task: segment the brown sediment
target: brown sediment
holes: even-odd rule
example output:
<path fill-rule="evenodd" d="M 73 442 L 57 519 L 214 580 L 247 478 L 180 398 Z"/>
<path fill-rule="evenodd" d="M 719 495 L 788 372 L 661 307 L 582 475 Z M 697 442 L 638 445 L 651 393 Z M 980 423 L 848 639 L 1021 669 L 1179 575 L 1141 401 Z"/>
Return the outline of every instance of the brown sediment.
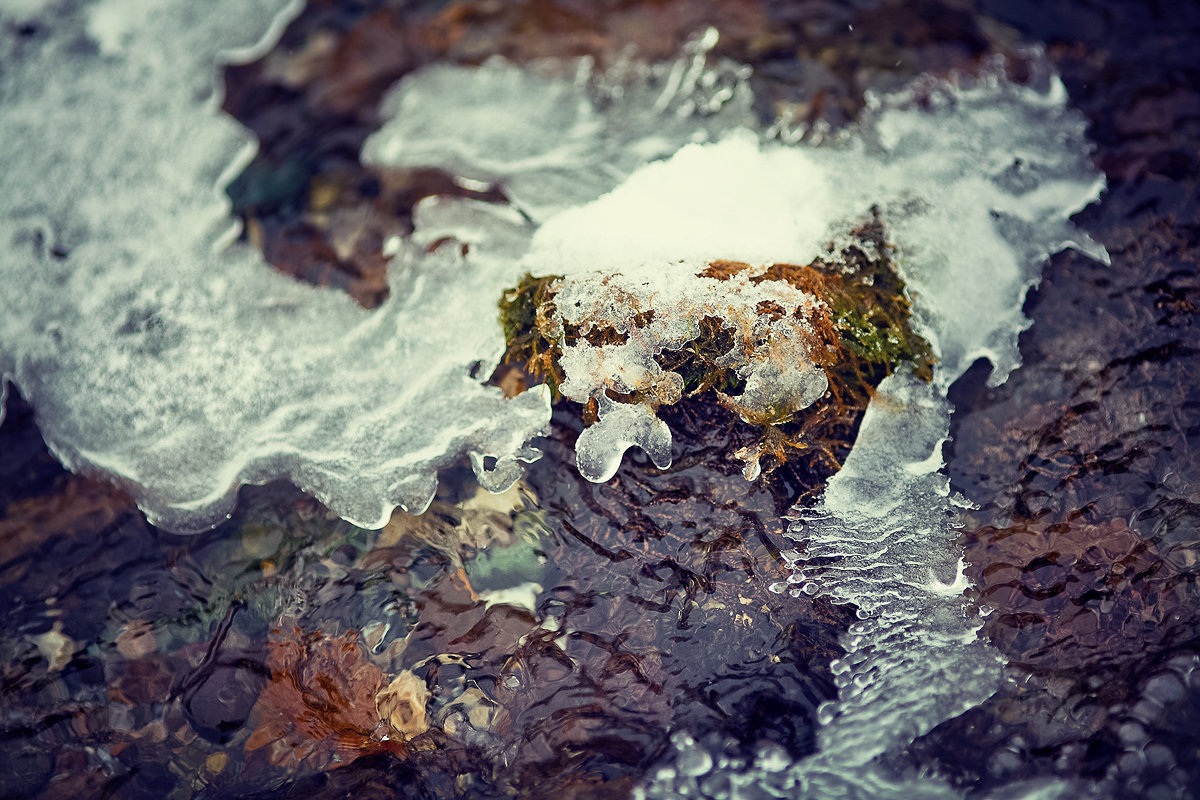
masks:
<path fill-rule="evenodd" d="M 247 751 L 265 750 L 267 759 L 274 765 L 295 766 L 306 760 L 310 768 L 323 769 L 346 765 L 358 757 L 382 753 L 402 755 L 408 751 L 406 740 L 427 730 L 423 706 L 429 695 L 422 685 L 403 678 L 412 674 L 405 672 L 386 685 L 384 673 L 369 660 L 354 631 L 330 637 L 317 630 L 307 634 L 294 626 L 273 630 L 266 661 L 272 676 L 259 697 L 253 713 L 256 726 L 244 744 Z"/>

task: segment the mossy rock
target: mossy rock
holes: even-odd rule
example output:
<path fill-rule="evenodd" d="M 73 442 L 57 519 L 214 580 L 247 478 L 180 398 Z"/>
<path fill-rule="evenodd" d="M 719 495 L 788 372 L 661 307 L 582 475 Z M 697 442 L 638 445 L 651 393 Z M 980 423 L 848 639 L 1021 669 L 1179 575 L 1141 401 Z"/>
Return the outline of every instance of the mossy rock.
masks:
<path fill-rule="evenodd" d="M 660 369 L 682 377 L 682 395 L 663 397 L 657 385 L 620 392 L 609 389 L 604 394 L 616 402 L 645 404 L 657 412 L 682 401 L 695 412 L 698 403 L 733 413 L 758 432 L 756 439 L 730 453 L 746 464 L 747 477 L 769 472 L 796 458 L 826 461 L 828 474 L 836 470 L 856 431 L 857 423 L 879 381 L 897 369 L 907 369 L 929 381 L 935 361 L 930 345 L 912 326 L 910 297 L 893 263 L 883 224 L 874 208 L 871 218 L 840 239 L 828 243 L 824 254 L 807 265 L 777 263 L 764 267 L 731 260 L 713 261 L 697 271 L 699 277 L 727 280 L 747 278 L 754 286 L 766 281 L 785 283 L 819 300 L 808 313 L 812 362 L 826 373 L 829 389 L 817 402 L 798 411 L 784 400 L 774 407 L 750 409 L 739 401 L 745 382 L 725 357 L 737 343 L 733 326 L 716 316 L 700 316 L 695 322 L 695 337 L 677 349 L 664 349 L 653 358 Z M 518 370 L 523 380 L 502 382 L 511 393 L 537 381 L 548 385 L 556 403 L 569 402 L 561 393 L 563 348 L 585 339 L 592 347 L 623 344 L 657 313 L 650 308 L 613 327 L 593 323 L 587 328 L 565 324 L 554 303 L 565 282 L 561 275 L 527 276 L 504 294 L 498 306 L 508 348 L 498 376 Z M 766 320 L 783 314 L 782 308 L 761 302 L 754 311 Z M 583 407 L 584 424 L 595 422 L 595 400 Z"/>

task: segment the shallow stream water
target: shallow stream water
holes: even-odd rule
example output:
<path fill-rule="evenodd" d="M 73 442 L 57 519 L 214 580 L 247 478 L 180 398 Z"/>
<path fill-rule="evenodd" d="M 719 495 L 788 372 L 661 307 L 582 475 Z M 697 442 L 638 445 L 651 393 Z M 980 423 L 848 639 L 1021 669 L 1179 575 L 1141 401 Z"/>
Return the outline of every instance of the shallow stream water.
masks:
<path fill-rule="evenodd" d="M 0 797 L 629 797 L 636 793 L 822 797 L 829 789 L 803 772 L 823 750 L 824 705 L 847 695 L 844 657 L 861 609 L 821 593 L 778 591 L 806 561 L 788 531 L 797 498 L 814 508 L 829 471 L 786 471 L 749 485 L 726 456 L 740 432 L 685 406 L 672 415 L 674 465 L 664 472 L 632 450 L 611 482 L 590 484 L 574 470 L 578 415 L 558 408 L 522 481 L 498 496 L 480 490 L 465 458 L 441 466 L 436 497 L 420 517 L 398 512 L 381 531 L 355 527 L 284 481 L 241 489 L 231 518 L 208 532 L 182 536 L 154 527 L 124 491 L 97 475 L 66 472 L 41 437 L 37 411 L 11 383 L 0 433 L 0 721 Z M 452 180 L 445 171 L 361 165 L 363 141 L 382 124 L 378 103 L 395 80 L 428 63 L 476 64 L 496 52 L 515 62 L 591 55 L 603 66 L 633 48 L 648 62 L 672 59 L 706 25 L 721 32 L 714 54 L 753 67 L 754 112 L 803 144 L 828 139 L 862 114 L 864 89 L 882 92 L 1003 55 L 1016 79 L 1037 43 L 1085 118 L 1106 192 L 1074 221 L 1109 252 L 1111 266 L 1071 250 L 1051 257 L 1025 303 L 1019 367 L 996 387 L 981 359 L 950 387 L 951 415 L 942 473 L 964 500 L 948 558 L 964 557 L 963 604 L 982 624 L 977 637 L 1004 669 L 978 703 L 912 730 L 875 759 L 892 782 L 854 791 L 990 796 L 1190 797 L 1200 793 L 1200 586 L 1199 334 L 1200 176 L 1200 14 L 1164 4 L 890 4 L 626 2 L 343 4 L 313 0 L 258 60 L 225 69 L 224 109 L 256 136 L 261 149 L 229 187 L 234 212 L 246 221 L 244 241 L 278 269 L 383 310 L 392 302 L 382 251 L 389 236 L 411 230 L 413 203 L 431 194 L 502 200 L 504 186 Z M 53 3 L 0 20 L 4 59 L 19 59 L 57 24 Z M 74 231 L 51 219 L 45 235 L 12 242 L 69 273 Z M 131 324 L 153 340 L 155 320 L 131 312 Z"/>

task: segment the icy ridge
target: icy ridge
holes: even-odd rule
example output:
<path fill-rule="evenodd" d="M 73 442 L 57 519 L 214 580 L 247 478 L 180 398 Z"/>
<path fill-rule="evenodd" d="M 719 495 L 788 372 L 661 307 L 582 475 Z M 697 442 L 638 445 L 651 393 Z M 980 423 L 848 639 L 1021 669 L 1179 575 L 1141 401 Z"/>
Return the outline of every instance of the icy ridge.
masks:
<path fill-rule="evenodd" d="M 831 663 L 839 698 L 819 709 L 818 754 L 797 773 L 812 783 L 825 773 L 846 774 L 893 748 L 902 747 L 943 721 L 985 700 L 1000 684 L 1003 663 L 998 653 L 975 637 L 981 621 L 963 594 L 968 587 L 960 556 L 952 545 L 962 500 L 951 495 L 940 452 L 948 434 L 950 406 L 934 386 L 901 374 L 885 379 L 867 412 L 851 454 L 816 507 L 804 510 L 788 532 L 802 547 L 785 556 L 795 571 L 789 581 L 808 594 L 822 594 L 857 605 L 859 618 L 842 642 L 847 654 Z"/>
<path fill-rule="evenodd" d="M 529 240 L 529 223 L 510 209 L 476 204 L 444 209 L 435 202 L 420 210 L 427 232 L 446 225 L 471 230 L 472 261 L 465 261 L 451 248 L 426 256 L 421 245 L 402 249 L 391 273 L 392 297 L 404 298 L 372 315 L 336 292 L 306 287 L 276 273 L 250 248 L 228 245 L 236 232 L 221 188 L 253 155 L 252 137 L 221 112 L 215 67 L 224 60 L 253 58 L 274 40 L 300 4 L 289 0 L 218 0 L 213 3 L 100 1 L 56 4 L 41 36 L 26 41 L 4 28 L 5 69 L 0 74 L 0 135 L 9 157 L 0 180 L 0 284 L 0 378 L 13 381 L 34 405 L 47 443 L 68 468 L 107 475 L 129 491 L 153 522 L 181 532 L 212 526 L 231 510 L 237 484 L 287 478 L 357 525 L 381 527 L 397 505 L 421 512 L 434 494 L 437 468 L 473 453 L 483 484 L 500 489 L 520 476 L 520 462 L 538 455 L 524 445 L 546 425 L 549 399 L 534 392 L 511 401 L 469 376 L 474 365 L 497 360 L 504 344 L 495 315 L 496 296 L 514 278 L 513 266 Z"/>
<path fill-rule="evenodd" d="M 788 582 L 771 588 L 824 596 L 857 606 L 859 618 L 842 641 L 846 655 L 832 664 L 839 697 L 819 709 L 818 752 L 798 763 L 767 749 L 749 764 L 682 735 L 675 738 L 674 754 L 638 793 L 640 797 L 832 797 L 864 798 L 953 797 L 960 793 L 932 777 L 905 770 L 896 756 L 915 738 L 988 698 L 1004 679 L 1000 655 L 975 637 L 982 620 L 963 594 L 968 588 L 953 541 L 962 501 L 952 495 L 941 467 L 951 410 L 945 391 L 978 357 L 992 362 L 992 382 L 1001 382 L 1018 363 L 1016 337 L 1026 323 L 1020 305 L 1047 255 L 1072 246 L 1107 262 L 1105 250 L 1071 225 L 1070 216 L 1098 197 L 1104 182 L 1090 162 L 1082 117 L 1068 109 L 1061 82 L 1047 77 L 1042 89 L 1015 86 L 994 75 L 969 89 L 925 83 L 899 95 L 876 98 L 853 138 L 838 149 L 813 151 L 812 157 L 829 166 L 841 160 L 841 175 L 883 202 L 890 233 L 898 248 L 897 265 L 913 293 L 915 314 L 941 359 L 930 384 L 900 373 L 883 381 L 866 413 L 851 454 L 814 508 L 797 508 L 789 534 L 799 546 L 785 556 L 793 572 Z M 1050 783 L 1022 788 L 1032 797 L 1055 797 L 1067 788 Z"/>
<path fill-rule="evenodd" d="M 437 63 L 399 81 L 384 100 L 381 111 L 387 122 L 363 145 L 362 162 L 399 167 L 437 166 L 469 180 L 501 184 L 510 201 L 537 222 L 601 196 L 646 163 L 672 155 L 684 144 L 715 141 L 734 126 L 755 124 L 748 82 L 750 67 L 708 55 L 717 41 L 717 32 L 710 28 L 687 44 L 680 59 L 656 65 L 627 59 L 600 71 L 589 57 L 571 60 L 549 59 L 521 67 L 495 56 L 479 68 Z"/>

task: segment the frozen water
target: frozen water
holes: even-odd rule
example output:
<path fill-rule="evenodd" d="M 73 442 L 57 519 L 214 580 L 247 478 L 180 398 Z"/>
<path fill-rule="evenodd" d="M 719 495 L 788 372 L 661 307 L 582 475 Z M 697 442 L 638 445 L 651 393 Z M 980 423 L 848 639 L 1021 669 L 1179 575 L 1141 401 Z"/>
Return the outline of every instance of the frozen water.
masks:
<path fill-rule="evenodd" d="M 8 0 L 0 9 L 0 19 L 9 19 L 21 22 L 36 19 L 56 0 Z"/>
<path fill-rule="evenodd" d="M 565 275 L 557 303 L 564 322 L 606 325 L 630 335 L 625 345 L 564 347 L 565 394 L 581 401 L 639 387 L 670 395 L 680 388 L 654 364 L 653 354 L 688 335 L 666 323 L 687 315 L 665 314 L 657 331 L 634 330 L 631 312 L 691 303 L 703 310 L 715 293 L 697 273 L 710 260 L 804 263 L 878 205 L 913 300 L 916 322 L 940 358 L 930 384 L 899 373 L 883 383 L 869 409 L 850 457 L 815 508 L 802 510 L 791 531 L 815 569 L 794 555 L 793 589 L 857 605 L 860 618 L 844 642 L 848 655 L 836 665 L 839 699 L 821 709 L 818 754 L 786 769 L 764 756 L 759 767 L 740 769 L 696 754 L 697 742 L 676 738 L 677 758 L 663 765 L 641 794 L 659 797 L 941 797 L 957 795 L 953 788 L 929 778 L 895 773 L 880 756 L 897 751 L 940 722 L 988 698 L 1002 678 L 1000 657 L 975 638 L 980 620 L 967 603 L 960 555 L 952 544 L 960 507 L 940 469 L 951 409 L 945 391 L 977 358 L 991 361 L 993 382 L 1002 382 L 1019 361 L 1016 340 L 1025 325 L 1021 305 L 1046 256 L 1070 246 L 1107 261 L 1105 250 L 1071 225 L 1070 216 L 1098 197 L 1105 182 L 1091 164 L 1083 117 L 1069 110 L 1062 85 L 1054 76 L 1039 75 L 1027 86 L 1009 85 L 997 71 L 966 87 L 920 82 L 904 93 L 869 98 L 868 112 L 836 147 L 784 147 L 747 130 L 734 130 L 712 142 L 712 128 L 667 159 L 645 165 L 588 203 L 604 181 L 581 175 L 583 190 L 524 203 L 542 214 L 558 207 L 537 230 L 523 266 L 533 273 Z M 641 444 L 662 465 L 662 432 L 647 413 L 605 401 L 579 448 L 581 472 L 594 480 L 610 477 L 626 445 Z M 522 97 L 496 99 L 505 120 L 538 119 L 538 111 L 524 114 Z M 545 174 L 544 162 L 507 184 L 521 205 L 530 175 Z M 527 127 L 531 148 L 542 153 L 554 132 Z M 476 164 L 454 164 L 478 176 L 495 167 L 476 155 Z M 1049 784 L 1025 788 L 1051 797 L 1067 789 Z M 415 75 L 400 92 L 418 93 L 423 77 Z M 790 354 L 791 370 L 807 362 Z M 716 765 L 701 776 L 692 765 Z M 590 116 L 589 130 L 605 129 Z M 759 385 L 763 398 L 779 396 Z"/>
<path fill-rule="evenodd" d="M 578 468 L 582 476 L 594 482 L 604 482 L 611 478 L 619 468 L 624 453 L 629 447 L 637 446 L 647 452 L 658 468 L 668 468 L 671 464 L 671 435 L 668 426 L 656 417 L 652 411 L 640 405 L 617 403 L 604 398 L 600 401 L 599 420 L 580 434 L 576 444 Z"/>
<path fill-rule="evenodd" d="M 437 64 L 401 80 L 384 101 L 383 114 L 389 121 L 364 144 L 363 162 L 400 166 L 437 166 L 474 181 L 501 182 L 508 198 L 536 221 L 604 194 L 645 163 L 673 154 L 682 144 L 715 140 L 732 127 L 753 122 L 751 93 L 745 81 L 751 72 L 746 66 L 707 57 L 717 38 L 713 30 L 687 45 L 682 59 L 657 66 L 625 61 L 599 73 L 587 58 L 569 61 L 548 60 L 522 68 L 497 57 L 477 68 Z"/>
<path fill-rule="evenodd" d="M 1001 83 L 955 92 L 942 88 L 932 111 L 916 111 L 910 93 L 877 100 L 855 136 L 838 148 L 787 147 L 764 141 L 747 129 L 734 130 L 717 143 L 689 144 L 668 159 L 648 164 L 599 199 L 554 215 L 538 228 L 523 266 L 534 274 L 566 274 L 567 286 L 596 287 L 584 301 L 589 320 L 613 323 L 629 313 L 602 305 L 615 296 L 632 296 L 643 311 L 653 302 L 673 320 L 710 313 L 736 320 L 733 304 L 715 311 L 710 298 L 740 290 L 695 275 L 709 261 L 731 259 L 764 266 L 776 262 L 806 264 L 819 254 L 822 245 L 866 217 L 872 205 L 880 205 L 900 268 L 915 298 L 919 325 L 941 357 L 934 381 L 942 391 L 975 360 L 984 356 L 994 364 L 993 380 L 1001 380 L 1017 362 L 1016 337 L 1025 324 L 1020 305 L 1046 254 L 1073 244 L 1103 258 L 1103 250 L 1070 225 L 1068 215 L 1096 196 L 1104 182 L 1091 167 L 1081 117 L 1067 112 L 1058 80 L 1049 78 L 1045 93 Z M 674 346 L 666 330 L 658 330 L 621 348 L 564 348 L 565 394 L 581 402 L 608 387 L 626 393 L 637 382 L 653 383 L 658 373 L 650 349 Z M 818 396 L 826 387 L 808 364 L 803 345 L 775 336 L 773 355 L 789 374 L 768 381 L 769 363 L 750 377 L 747 398 L 763 408 L 779 400 L 778 386 L 804 387 Z M 800 393 L 793 408 L 803 408 L 817 397 Z M 655 317 L 655 326 L 666 325 L 666 314 Z"/>
<path fill-rule="evenodd" d="M 63 3 L 47 36 L 3 45 L 14 52 L 0 75 L 0 136 L 8 156 L 0 182 L 0 371 L 35 405 L 43 434 L 55 454 L 71 469 L 105 473 L 129 490 L 152 520 L 174 530 L 192 530 L 215 524 L 229 512 L 237 484 L 287 477 L 349 520 L 365 526 L 382 526 L 396 505 L 423 511 L 434 493 L 436 470 L 464 454 L 474 454 L 483 483 L 498 489 L 520 476 L 519 462 L 537 457 L 525 444 L 547 423 L 548 398 L 535 391 L 511 401 L 471 377 L 473 365 L 495 363 L 504 346 L 494 306 L 528 240 L 528 225 L 518 213 L 500 206 L 428 203 L 418 213 L 418 243 L 399 252 L 392 268 L 392 303 L 372 314 L 338 293 L 306 287 L 273 272 L 255 251 L 228 245 L 232 224 L 221 186 L 252 153 L 250 136 L 220 112 L 215 67 L 223 58 L 250 58 L 271 42 L 298 5 L 280 0 L 226 0 L 220 3 L 140 2 L 132 15 L 123 0 L 106 0 L 94 5 Z M 472 245 L 470 261 L 451 246 L 426 256 L 421 245 L 449 227 Z"/>
<path fill-rule="evenodd" d="M 131 16 L 124 0 L 46 4 L 24 0 L 14 13 L 55 13 L 51 34 L 22 42 L 0 27 L 0 132 L 8 157 L 0 182 L 0 371 L 34 403 L 46 441 L 69 468 L 107 474 L 127 488 L 154 521 L 179 530 L 209 526 L 229 511 L 237 484 L 288 477 L 352 522 L 380 526 L 396 504 L 420 511 L 432 496 L 437 469 L 466 453 L 487 487 L 502 490 L 537 453 L 527 445 L 548 420 L 548 399 L 535 389 L 509 402 L 470 376 L 495 363 L 503 349 L 494 302 L 526 270 L 565 275 L 600 315 L 602 275 L 635 293 L 670 278 L 658 303 L 711 302 L 736 317 L 737 289 L 724 299 L 693 275 L 710 259 L 805 263 L 878 204 L 914 299 L 919 324 L 941 357 L 931 385 L 898 374 L 881 385 L 845 467 L 791 531 L 822 568 L 796 567 L 794 587 L 858 605 L 862 618 L 846 638 L 837 702 L 821 710 L 820 753 L 787 767 L 772 752 L 738 772 L 678 736 L 679 762 L 641 791 L 650 796 L 702 795 L 896 797 L 953 794 L 936 780 L 890 773 L 878 757 L 988 696 L 999 680 L 999 660 L 977 642 L 951 538 L 958 507 L 939 470 L 950 410 L 944 391 L 978 357 L 990 359 L 998 382 L 1017 364 L 1022 300 L 1046 255 L 1071 245 L 1103 258 L 1103 250 L 1070 225 L 1069 215 L 1096 198 L 1104 183 L 1090 163 L 1082 118 L 1068 109 L 1061 83 L 1048 78 L 1040 90 L 988 79 L 970 88 L 922 87 L 873 100 L 857 129 L 835 148 L 785 147 L 756 133 L 744 66 L 707 61 L 708 34 L 674 64 L 596 72 L 585 62 L 431 68 L 404 79 L 387 102 L 395 117 L 368 143 L 363 158 L 381 163 L 439 166 L 503 187 L 512 206 L 433 198 L 417 208 L 413 240 L 394 242 L 391 302 L 365 313 L 340 294 L 301 286 L 269 270 L 256 253 L 233 245 L 223 186 L 252 152 L 248 135 L 220 113 L 213 69 L 222 59 L 251 57 L 270 43 L 297 6 L 283 0 L 145 0 Z M 670 433 L 646 408 L 605 402 L 598 423 L 580 438 L 580 471 L 597 481 L 611 475 L 627 446 L 642 446 L 660 466 L 670 461 Z M 652 364 L 653 349 L 687 337 L 664 322 L 654 341 L 619 356 L 580 348 L 568 365 L 571 396 L 600 398 L 598 387 L 647 383 L 670 395 L 681 387 Z M 788 385 L 803 404 L 825 388 L 800 356 L 805 341 L 779 333 L 773 359 L 744 356 L 751 401 L 769 406 Z M 625 309 L 602 311 L 635 338 Z M 456 247 L 426 248 L 444 237 L 470 244 L 468 258 Z"/>
<path fill-rule="evenodd" d="M 57 3 L 51 34 L 25 42 L 3 29 L 0 132 L 10 159 L 0 181 L 0 240 L 7 248 L 0 267 L 0 377 L 14 381 L 35 406 L 46 442 L 69 469 L 105 474 L 128 490 L 155 523 L 179 531 L 219 523 L 233 505 L 237 485 L 287 477 L 347 519 L 365 526 L 382 526 L 396 505 L 420 512 L 434 494 L 437 469 L 466 453 L 485 487 L 503 490 L 538 453 L 527 444 L 549 422 L 548 394 L 535 390 L 509 401 L 471 375 L 486 376 L 505 348 L 494 307 L 503 287 L 514 284 L 533 229 L 528 218 L 594 198 L 647 160 L 750 120 L 744 66 L 706 62 L 712 36 L 695 42 L 677 63 L 649 67 L 630 62 L 598 75 L 583 62 L 545 66 L 546 79 L 497 63 L 478 70 L 435 67 L 416 76 L 411 98 L 400 85 L 396 107 L 421 106 L 417 129 L 389 125 L 366 149 L 401 157 L 459 169 L 464 178 L 493 179 L 500 166 L 517 207 L 430 199 L 417 208 L 412 242 L 390 240 L 392 302 L 367 313 L 337 293 L 301 286 L 271 271 L 256 252 L 227 244 L 236 238 L 221 189 L 254 152 L 248 134 L 220 112 L 214 70 L 222 60 L 251 59 L 271 44 L 299 6 L 283 0 L 229 0 L 206 4 L 145 0 L 130 14 L 130 0 Z M 481 113 L 494 137 L 453 120 Z M 456 247 L 425 248 L 443 238 L 470 245 L 468 258 Z M 563 145 L 558 124 L 572 131 Z"/>
<path fill-rule="evenodd" d="M 585 269 L 623 270 L 643 268 L 656 269 L 681 260 L 703 265 L 715 259 L 730 259 L 757 265 L 778 262 L 806 264 L 819 254 L 834 225 L 853 215 L 856 222 L 871 206 L 867 193 L 850 184 L 844 188 L 837 170 L 844 164 L 822 165 L 812 150 L 760 144 L 760 137 L 749 129 L 736 129 L 714 145 L 687 145 L 670 159 L 646 165 L 610 193 L 589 204 L 570 209 L 548 220 L 538 231 L 526 264 L 536 274 L 562 273 Z M 855 165 L 856 159 L 845 158 L 846 165 Z"/>
<path fill-rule="evenodd" d="M 979 356 L 990 359 L 999 382 L 1017 365 L 1016 336 L 1025 324 L 1020 305 L 1046 255 L 1072 245 L 1106 261 L 1106 252 L 1070 224 L 1068 217 L 1099 196 L 1104 180 L 1090 164 L 1082 117 L 1068 110 L 1061 84 L 1051 78 L 1043 92 L 993 79 L 969 89 L 937 88 L 927 109 L 915 110 L 912 92 L 876 99 L 853 139 L 841 148 L 800 151 L 841 179 L 847 195 L 873 197 L 882 204 L 890 236 L 898 245 L 897 263 L 913 294 L 915 312 L 941 359 L 930 384 L 899 372 L 882 382 L 865 415 L 854 448 L 816 506 L 799 510 L 789 533 L 801 546 L 790 554 L 793 589 L 857 605 L 859 618 L 842 642 L 847 654 L 832 665 L 839 695 L 819 710 L 818 753 L 786 768 L 758 766 L 695 778 L 668 768 L 638 792 L 646 797 L 828 797 L 867 798 L 954 797 L 958 792 L 931 778 L 898 772 L 879 756 L 898 750 L 943 721 L 987 699 L 1003 678 L 1000 655 L 975 637 L 981 621 L 965 599 L 961 557 L 953 545 L 960 504 L 940 471 L 951 409 L 944 391 Z M 1068 796 L 1072 787 L 1047 782 L 1021 788 L 1032 797 Z M 678 759 L 695 759 L 677 744 Z"/>
<path fill-rule="evenodd" d="M 562 394 L 582 404 L 595 400 L 600 421 L 582 433 L 577 444 L 577 462 L 583 477 L 601 483 L 614 475 L 626 448 L 636 445 L 648 452 L 661 469 L 671 465 L 671 431 L 653 415 L 659 406 L 677 403 L 685 389 L 682 375 L 662 369 L 655 359 L 661 352 L 682 350 L 701 335 L 700 320 L 714 318 L 731 334 L 734 344 L 713 363 L 734 372 L 746 382 L 742 395 L 725 400 L 749 421 L 780 421 L 815 402 L 828 388 L 826 373 L 814 364 L 814 349 L 822 346 L 809 321 L 820 301 L 782 281 L 751 281 L 763 271 L 750 269 L 724 280 L 697 275 L 707 264 L 685 261 L 661 264 L 629 274 L 607 271 L 571 272 L 555 284 L 554 309 L 547 315 L 561 348 Z M 641 412 L 609 399 L 609 393 L 637 394 Z M 606 332 L 625 336 L 625 341 L 592 345 L 587 337 Z M 565 335 L 566 325 L 579 332 L 576 341 L 569 342 Z M 765 303 L 774 313 L 758 310 Z"/>
<path fill-rule="evenodd" d="M 938 723 L 986 699 L 1000 683 L 1002 663 L 997 652 L 975 638 L 979 622 L 965 600 L 959 555 L 952 546 L 959 508 L 941 468 L 940 451 L 947 435 L 950 407 L 935 386 L 898 373 L 884 381 L 869 408 L 850 456 L 816 508 L 805 510 L 789 534 L 804 543 L 803 558 L 826 565 L 819 568 L 798 567 L 792 579 L 797 584 L 815 583 L 820 592 L 857 605 L 860 619 L 843 642 L 848 654 L 834 668 L 839 700 L 822 710 L 827 717 L 819 735 L 820 753 L 806 770 L 839 772 L 865 764 L 889 748 L 903 746 Z"/>

